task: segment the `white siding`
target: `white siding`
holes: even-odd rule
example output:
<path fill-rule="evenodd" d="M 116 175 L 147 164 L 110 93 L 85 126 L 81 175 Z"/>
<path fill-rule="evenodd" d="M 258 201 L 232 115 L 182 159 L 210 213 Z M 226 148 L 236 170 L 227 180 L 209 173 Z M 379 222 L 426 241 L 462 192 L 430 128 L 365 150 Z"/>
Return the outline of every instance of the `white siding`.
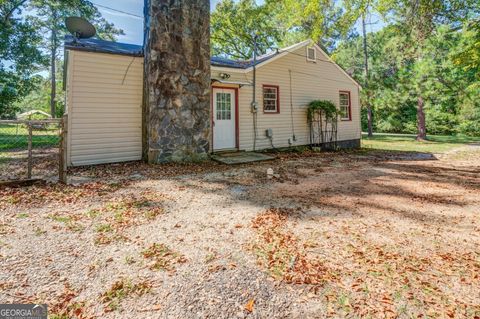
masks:
<path fill-rule="evenodd" d="M 309 144 L 309 129 L 307 121 L 307 104 L 313 100 L 320 99 L 333 101 L 338 107 L 339 101 L 339 91 L 350 91 L 351 95 L 352 121 L 339 121 L 338 130 L 338 140 L 352 140 L 361 138 L 359 91 L 358 86 L 333 63 L 320 61 L 314 63 L 306 61 L 306 47 L 302 47 L 283 57 L 277 59 L 257 69 L 256 99 L 259 107 L 257 123 L 259 140 L 257 140 L 257 150 L 271 148 L 270 141 L 265 138 L 265 130 L 269 128 L 273 129 L 273 141 L 275 147 L 289 147 L 288 139 L 292 141 L 292 146 Z M 250 110 L 253 92 L 251 86 L 245 86 L 239 89 L 239 150 L 253 150 L 253 116 Z M 263 114 L 263 105 L 262 88 L 263 84 L 278 85 L 280 93 L 280 113 L 276 114 L 268 113 Z M 253 77 L 252 72 L 246 73 L 236 73 L 232 72 L 229 81 L 251 82 Z M 327 57 L 318 50 L 317 59 L 327 60 Z M 212 77 L 218 77 L 218 71 L 212 68 Z M 291 70 L 292 79 L 291 84 L 289 70 Z M 297 140 L 293 143 L 294 132 Z M 290 93 L 290 83 L 292 88 Z"/>
<path fill-rule="evenodd" d="M 126 56 L 75 51 L 69 51 L 67 94 L 67 111 L 69 116 L 68 131 L 68 165 L 74 166 L 127 161 L 141 159 L 142 149 L 142 110 L 143 58 Z"/>
<path fill-rule="evenodd" d="M 68 165 L 75 166 L 136 160 L 140 160 L 142 152 L 142 112 L 143 58 L 117 55 L 76 51 L 69 51 L 67 77 L 67 110 L 69 117 L 67 141 L 68 145 L 67 151 Z M 273 130 L 274 147 L 283 147 L 309 144 L 309 131 L 306 114 L 308 102 L 317 99 L 332 100 L 335 104 L 339 105 L 339 91 L 351 91 L 352 121 L 340 121 L 338 128 L 339 141 L 357 139 L 361 138 L 359 91 L 358 86 L 333 63 L 321 61 L 314 63 L 306 61 L 306 47 L 302 47 L 257 69 L 257 90 L 256 99 L 259 105 L 257 150 L 271 147 L 270 142 L 265 136 L 265 130 L 269 128 Z M 243 86 L 239 91 L 239 150 L 253 150 L 253 116 L 251 112 L 252 86 Z M 262 85 L 279 85 L 280 97 L 280 114 L 263 113 Z M 252 82 L 252 72 L 246 73 L 222 70 L 232 75 L 229 81 Z M 212 67 L 212 78 L 218 78 L 219 71 Z M 318 50 L 317 59 L 329 60 Z M 292 141 L 294 133 L 297 141 Z"/>

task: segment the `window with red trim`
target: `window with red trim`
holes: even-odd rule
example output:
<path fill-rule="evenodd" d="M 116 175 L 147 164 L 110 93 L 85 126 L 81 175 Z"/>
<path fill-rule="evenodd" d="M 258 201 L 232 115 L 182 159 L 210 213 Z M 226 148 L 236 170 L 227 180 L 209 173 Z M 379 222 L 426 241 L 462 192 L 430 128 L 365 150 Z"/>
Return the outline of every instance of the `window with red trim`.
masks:
<path fill-rule="evenodd" d="M 279 88 L 278 86 L 270 85 L 263 85 L 263 109 L 265 113 L 279 113 L 279 106 L 280 108 L 279 101 Z"/>
<path fill-rule="evenodd" d="M 339 107 L 340 119 L 343 120 L 351 120 L 351 105 L 350 92 L 346 91 L 341 91 L 339 94 L 339 102 L 340 100 Z"/>

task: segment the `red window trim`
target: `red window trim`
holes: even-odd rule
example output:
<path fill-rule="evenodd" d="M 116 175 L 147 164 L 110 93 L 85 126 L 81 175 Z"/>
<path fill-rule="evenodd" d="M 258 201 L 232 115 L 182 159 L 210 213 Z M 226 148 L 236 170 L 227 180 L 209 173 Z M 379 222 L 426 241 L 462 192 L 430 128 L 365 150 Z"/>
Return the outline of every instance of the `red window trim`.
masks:
<path fill-rule="evenodd" d="M 279 114 L 280 112 L 280 92 L 279 87 L 278 85 L 274 85 L 264 84 L 262 88 L 262 94 L 263 112 L 265 114 Z M 264 96 L 264 89 L 266 88 L 275 88 L 277 91 L 277 110 L 275 111 L 265 111 Z"/>
<path fill-rule="evenodd" d="M 340 94 L 348 94 L 349 105 L 348 108 L 348 120 L 347 118 L 339 119 L 342 121 L 352 121 L 352 114 L 351 107 L 352 109 L 351 100 L 351 92 L 349 91 L 344 90 L 340 90 L 339 92 L 339 96 L 340 98 Z"/>

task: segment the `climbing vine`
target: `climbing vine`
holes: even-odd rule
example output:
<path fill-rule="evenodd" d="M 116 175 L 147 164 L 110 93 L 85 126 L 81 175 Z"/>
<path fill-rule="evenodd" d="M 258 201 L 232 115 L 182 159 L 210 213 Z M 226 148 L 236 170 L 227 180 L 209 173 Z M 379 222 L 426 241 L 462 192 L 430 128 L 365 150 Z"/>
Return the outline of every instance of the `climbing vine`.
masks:
<path fill-rule="evenodd" d="M 324 100 L 314 100 L 309 103 L 307 113 L 310 130 L 310 146 L 318 146 L 324 149 L 333 150 L 337 150 L 337 137 L 338 111 L 336 106 L 332 101 Z"/>
<path fill-rule="evenodd" d="M 336 105 L 331 101 L 325 100 L 314 100 L 309 103 L 307 111 L 308 120 L 311 121 L 314 117 L 315 112 L 320 111 L 322 111 L 325 116 L 327 120 L 332 120 L 337 118 L 338 112 Z"/>

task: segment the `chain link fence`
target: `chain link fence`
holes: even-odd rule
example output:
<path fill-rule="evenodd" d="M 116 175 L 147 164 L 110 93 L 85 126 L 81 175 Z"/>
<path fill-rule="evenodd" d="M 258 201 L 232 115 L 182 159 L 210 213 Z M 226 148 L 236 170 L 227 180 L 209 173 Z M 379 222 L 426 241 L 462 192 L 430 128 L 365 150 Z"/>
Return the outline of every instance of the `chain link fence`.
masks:
<path fill-rule="evenodd" d="M 63 123 L 62 119 L 50 119 L 48 120 L 34 120 L 30 121 L 12 120 L 0 120 L 0 182 L 34 179 L 57 180 L 62 173 L 63 157 L 59 155 L 63 152 L 62 131 Z"/>

